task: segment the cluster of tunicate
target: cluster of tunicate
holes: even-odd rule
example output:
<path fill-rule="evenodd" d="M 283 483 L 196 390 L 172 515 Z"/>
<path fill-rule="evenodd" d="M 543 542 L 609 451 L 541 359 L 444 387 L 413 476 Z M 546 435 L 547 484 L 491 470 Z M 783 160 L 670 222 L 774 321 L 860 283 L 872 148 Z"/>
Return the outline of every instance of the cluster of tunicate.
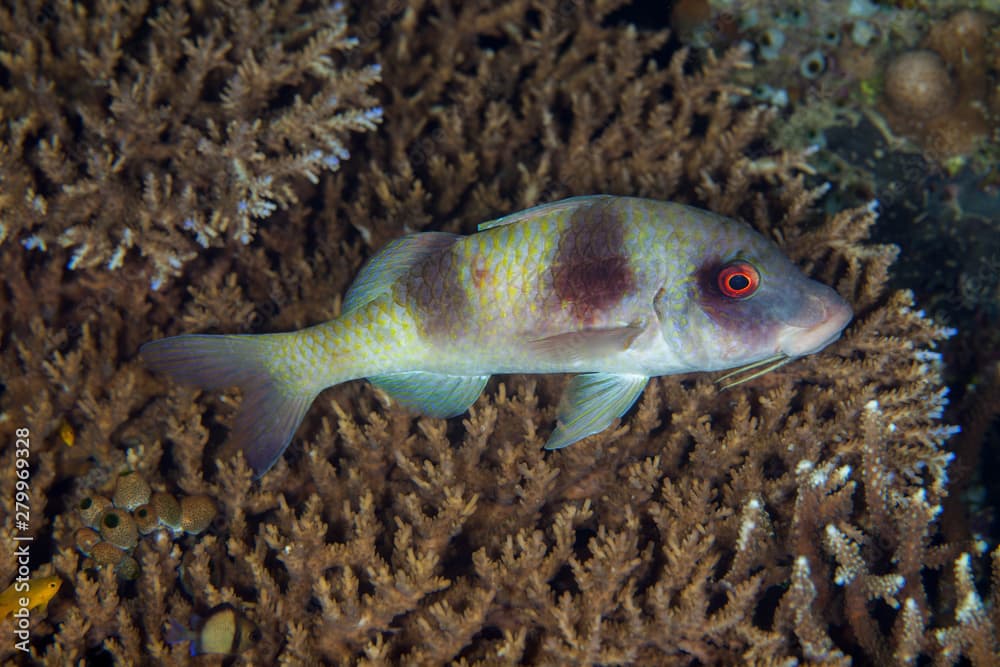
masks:
<path fill-rule="evenodd" d="M 111 498 L 98 494 L 87 494 L 77 506 L 78 514 L 84 526 L 75 531 L 75 546 L 98 567 L 112 567 L 122 579 L 135 579 L 139 573 L 139 563 L 132 555 L 141 538 L 157 531 L 166 531 L 171 537 L 183 534 L 199 534 L 208 528 L 217 513 L 216 505 L 209 497 L 200 495 L 176 497 L 166 492 L 153 492 L 146 480 L 138 472 L 126 471 L 118 476 Z"/>

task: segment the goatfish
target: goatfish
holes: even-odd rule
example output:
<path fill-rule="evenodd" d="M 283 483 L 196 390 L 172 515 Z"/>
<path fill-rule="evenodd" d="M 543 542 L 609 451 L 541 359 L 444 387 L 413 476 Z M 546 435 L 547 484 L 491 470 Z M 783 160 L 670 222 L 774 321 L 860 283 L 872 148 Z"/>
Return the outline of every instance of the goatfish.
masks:
<path fill-rule="evenodd" d="M 210 610 L 205 617 L 192 615 L 190 630 L 171 618 L 166 631 L 165 639 L 168 644 L 173 645 L 185 641 L 189 642 L 189 652 L 192 657 L 204 654 L 222 654 L 231 655 L 240 653 L 252 647 L 262 637 L 255 624 L 239 613 L 230 604 L 221 604 Z"/>
<path fill-rule="evenodd" d="M 256 335 L 182 335 L 149 342 L 140 351 L 149 368 L 210 390 L 241 386 L 244 396 L 230 435 L 259 478 L 283 454 L 314 398 L 326 387 L 364 377 L 405 408 L 431 417 L 448 418 L 462 414 L 475 402 L 492 374 L 573 373 L 557 408 L 557 423 L 544 447 L 557 450 L 605 429 L 629 410 L 652 377 L 697 371 L 753 371 L 737 383 L 824 348 L 837 339 L 852 317 L 852 308 L 831 288 L 808 278 L 771 242 L 742 222 L 689 206 L 638 198 L 599 195 L 576 197 L 527 209 L 480 225 L 477 233 L 465 236 L 441 232 L 416 233 L 396 239 L 369 260 L 346 293 L 339 318 L 294 332 Z"/>
<path fill-rule="evenodd" d="M 15 611 L 22 608 L 32 609 L 40 607 L 43 613 L 49 602 L 56 594 L 61 587 L 62 581 L 59 576 L 36 577 L 26 581 L 16 581 L 0 594 L 0 621 Z"/>

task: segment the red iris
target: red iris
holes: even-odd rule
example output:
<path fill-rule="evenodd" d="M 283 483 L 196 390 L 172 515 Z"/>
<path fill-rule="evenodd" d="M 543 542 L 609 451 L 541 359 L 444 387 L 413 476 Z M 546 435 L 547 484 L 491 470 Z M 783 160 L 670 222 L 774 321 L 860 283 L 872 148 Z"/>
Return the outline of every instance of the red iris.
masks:
<path fill-rule="evenodd" d="M 760 282 L 760 274 L 753 265 L 746 261 L 738 260 L 725 265 L 719 270 L 717 278 L 717 285 L 722 294 L 728 297 L 737 299 L 749 297 L 756 292 Z"/>

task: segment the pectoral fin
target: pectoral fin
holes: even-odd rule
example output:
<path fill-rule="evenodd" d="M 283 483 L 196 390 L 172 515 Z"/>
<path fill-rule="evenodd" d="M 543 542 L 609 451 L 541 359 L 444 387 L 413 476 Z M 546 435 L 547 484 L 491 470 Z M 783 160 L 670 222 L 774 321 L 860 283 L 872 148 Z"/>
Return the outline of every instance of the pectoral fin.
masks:
<path fill-rule="evenodd" d="M 407 409 L 428 416 L 440 418 L 449 418 L 465 412 L 479 397 L 490 376 L 455 376 L 416 371 L 375 376 L 368 378 L 370 382 L 385 392 L 395 401 Z"/>
<path fill-rule="evenodd" d="M 620 375 L 604 373 L 588 373 L 574 376 L 565 391 L 559 405 L 557 425 L 544 449 L 558 449 L 572 444 L 587 436 L 600 432 L 609 426 L 613 420 L 620 417 L 632 406 L 647 384 L 649 377 L 637 375 Z"/>

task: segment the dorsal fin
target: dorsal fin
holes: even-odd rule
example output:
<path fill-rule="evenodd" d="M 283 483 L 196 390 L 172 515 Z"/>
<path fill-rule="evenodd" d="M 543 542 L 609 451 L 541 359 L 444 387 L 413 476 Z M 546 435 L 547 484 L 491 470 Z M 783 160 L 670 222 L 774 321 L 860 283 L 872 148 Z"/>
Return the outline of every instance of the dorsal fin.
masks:
<path fill-rule="evenodd" d="M 539 205 L 490 221 L 479 224 L 476 230 L 483 231 L 518 222 L 530 218 L 563 210 L 570 210 L 581 206 L 593 204 L 599 201 L 612 198 L 611 195 L 584 195 Z"/>
<path fill-rule="evenodd" d="M 459 239 L 459 235 L 443 232 L 425 232 L 402 237 L 392 241 L 370 259 L 361 270 L 345 295 L 342 311 L 345 314 L 369 303 L 389 289 L 393 283 L 417 261 L 434 253 L 449 247 Z"/>

